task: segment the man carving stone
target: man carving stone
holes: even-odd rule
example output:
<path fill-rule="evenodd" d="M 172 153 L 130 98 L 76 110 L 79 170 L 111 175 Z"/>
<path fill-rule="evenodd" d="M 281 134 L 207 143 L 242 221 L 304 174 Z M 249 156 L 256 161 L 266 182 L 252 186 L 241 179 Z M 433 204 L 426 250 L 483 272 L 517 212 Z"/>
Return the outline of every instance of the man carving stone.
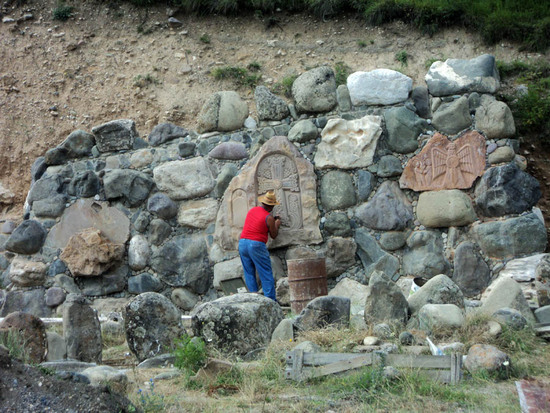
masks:
<path fill-rule="evenodd" d="M 275 286 L 269 253 L 266 245 L 269 236 L 274 239 L 277 237 L 281 221 L 280 217 L 271 215 L 274 206 L 279 205 L 274 190 L 269 190 L 265 194 L 258 197 L 258 201 L 263 205 L 250 209 L 247 214 L 239 242 L 239 252 L 244 271 L 245 282 L 249 291 L 254 292 L 258 292 L 258 287 L 256 279 L 256 272 L 257 270 L 262 286 L 264 295 L 269 298 L 276 301 Z"/>

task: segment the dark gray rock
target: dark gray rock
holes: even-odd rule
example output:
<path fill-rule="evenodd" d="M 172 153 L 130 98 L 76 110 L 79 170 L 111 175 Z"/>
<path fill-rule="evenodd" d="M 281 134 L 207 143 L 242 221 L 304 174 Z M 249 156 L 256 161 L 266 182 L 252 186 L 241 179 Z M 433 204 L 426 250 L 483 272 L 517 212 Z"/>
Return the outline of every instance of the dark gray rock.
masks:
<path fill-rule="evenodd" d="M 424 130 L 427 126 L 426 121 L 404 106 L 387 109 L 384 113 L 384 117 L 386 125 L 387 135 L 387 142 L 390 149 L 395 152 L 400 153 L 409 153 L 415 151 L 418 147 L 418 137 Z"/>
<path fill-rule="evenodd" d="M 123 169 L 117 169 L 106 172 L 103 179 L 106 199 L 111 200 L 121 199 L 125 205 L 132 207 L 136 206 L 143 202 L 148 196 L 154 183 L 151 177 L 145 173 L 133 170 Z"/>
<path fill-rule="evenodd" d="M 195 336 L 200 337 L 222 351 L 243 355 L 253 350 L 265 347 L 269 344 L 273 332 L 284 317 L 283 311 L 276 302 L 261 295 L 253 294 L 236 294 L 199 305 L 192 314 L 192 325 Z"/>
<path fill-rule="evenodd" d="M 135 122 L 132 120 L 114 120 L 92 128 L 92 132 L 95 137 L 97 149 L 101 152 L 108 152 L 128 149 L 132 149 L 134 141 L 139 135 L 138 134 L 135 127 Z"/>
<path fill-rule="evenodd" d="M 33 202 L 32 210 L 37 217 L 48 218 L 55 218 L 61 216 L 66 207 L 67 197 L 63 194 L 58 194 L 48 198 L 44 199 Z"/>
<path fill-rule="evenodd" d="M 41 288 L 23 291 L 19 290 L 14 290 L 10 291 L 0 290 L 0 317 L 4 317 L 13 312 L 20 311 L 34 315 L 34 316 L 43 318 L 52 316 L 52 310 L 45 304 L 45 291 Z"/>
<path fill-rule="evenodd" d="M 52 287 L 47 290 L 46 291 L 45 298 L 45 302 L 47 306 L 52 307 L 56 307 L 63 303 L 65 301 L 66 295 L 65 291 L 62 288 L 58 287 Z"/>
<path fill-rule="evenodd" d="M 430 94 L 434 96 L 445 96 L 470 92 L 488 93 L 493 94 L 498 90 L 500 84 L 499 77 L 494 56 L 486 54 L 469 60 L 457 59 L 448 59 L 444 62 L 436 62 L 432 64 L 426 76 L 426 81 Z"/>
<path fill-rule="evenodd" d="M 514 330 L 521 330 L 527 326 L 528 322 L 526 318 L 522 314 L 519 310 L 504 307 L 499 309 L 492 314 L 492 318 L 501 324 L 505 325 L 510 328 Z"/>
<path fill-rule="evenodd" d="M 90 302 L 83 297 L 75 294 L 69 294 L 63 308 L 63 326 L 64 336 L 67 347 L 67 357 L 71 359 L 87 362 L 101 363 L 102 359 L 102 343 L 100 322 L 96 311 L 90 306 Z"/>
<path fill-rule="evenodd" d="M 306 306 L 296 318 L 294 322 L 294 327 L 299 331 L 305 331 L 318 329 L 333 325 L 344 327 L 349 327 L 351 302 L 350 298 L 334 296 L 323 296 L 316 298 L 309 302 Z"/>
<path fill-rule="evenodd" d="M 356 232 L 355 236 L 355 240 L 357 244 L 357 253 L 362 263 L 365 270 L 365 276 L 368 277 L 375 271 L 379 271 L 384 273 L 391 278 L 399 269 L 400 265 L 398 259 L 392 255 L 382 250 L 373 236 L 369 234 L 367 230 L 363 228 L 359 228 Z"/>
<path fill-rule="evenodd" d="M 183 158 L 189 157 L 194 155 L 196 147 L 196 144 L 192 142 L 183 142 L 178 145 L 178 147 L 179 155 Z"/>
<path fill-rule="evenodd" d="M 474 239 L 481 248 L 484 253 L 491 257 L 501 259 L 524 256 L 544 252 L 547 244 L 547 235 L 545 227 L 542 221 L 533 213 L 530 213 L 525 215 L 500 221 L 495 221 L 476 224 L 472 225 L 471 232 Z"/>
<path fill-rule="evenodd" d="M 135 150 L 144 149 L 148 147 L 149 147 L 149 143 L 142 138 L 140 137 L 136 137 L 134 141 L 132 149 Z"/>
<path fill-rule="evenodd" d="M 146 292 L 159 292 L 162 288 L 162 283 L 155 277 L 149 273 L 143 273 L 136 276 L 133 276 L 128 279 L 128 292 L 134 294 L 140 294 Z"/>
<path fill-rule="evenodd" d="M 16 333 L 17 337 L 23 342 L 24 348 L 31 363 L 39 363 L 45 360 L 47 351 L 47 340 L 45 324 L 36 316 L 23 312 L 13 312 L 5 317 L 0 323 L 0 334 L 9 333 L 9 332 Z"/>
<path fill-rule="evenodd" d="M 381 184 L 376 193 L 370 201 L 361 205 L 356 209 L 355 214 L 358 220 L 362 222 L 365 226 L 372 229 L 389 231 L 394 230 L 402 230 L 408 227 L 413 221 L 413 208 L 404 193 L 399 187 L 398 183 L 394 181 L 386 181 Z"/>
<path fill-rule="evenodd" d="M 403 232 L 390 231 L 392 232 L 384 232 L 381 236 L 379 242 L 381 247 L 385 250 L 390 251 L 394 251 L 399 249 L 403 247 L 406 243 L 406 234 Z"/>
<path fill-rule="evenodd" d="M 320 187 L 320 196 L 323 207 L 326 210 L 345 209 L 356 204 L 356 199 L 355 190 L 351 176 L 347 173 L 342 171 L 329 171 L 322 177 Z"/>
<path fill-rule="evenodd" d="M 459 244 L 455 251 L 454 262 L 454 271 L 452 279 L 460 288 L 466 297 L 472 297 L 477 295 L 484 291 L 489 284 L 491 279 L 490 269 L 479 252 L 477 247 L 471 242 L 467 241 Z"/>
<path fill-rule="evenodd" d="M 148 211 L 154 214 L 160 218 L 168 220 L 176 216 L 178 211 L 178 206 L 170 197 L 165 194 L 161 193 L 156 193 L 149 198 L 147 203 L 147 207 Z"/>
<path fill-rule="evenodd" d="M 296 110 L 301 113 L 306 112 L 311 112 L 316 113 L 327 112 L 333 109 L 337 103 L 336 96 L 336 83 L 333 70 L 327 66 L 322 66 L 308 71 L 299 76 L 294 82 L 292 86 L 292 95 L 294 99 Z"/>
<path fill-rule="evenodd" d="M 165 350 L 173 345 L 174 340 L 181 337 L 185 330 L 181 322 L 181 313 L 173 303 L 167 298 L 160 294 L 153 292 L 147 292 L 137 296 L 128 303 L 125 308 L 124 314 L 126 337 L 130 351 L 133 353 L 140 362 L 146 359 L 162 354 Z"/>
<path fill-rule="evenodd" d="M 154 219 L 150 222 L 149 229 L 149 241 L 154 245 L 161 245 L 172 233 L 172 227 L 162 219 Z"/>
<path fill-rule="evenodd" d="M 173 238 L 156 251 L 153 256 L 151 266 L 158 274 L 162 281 L 173 287 L 187 287 L 200 294 L 204 294 L 211 285 L 211 278 L 212 272 L 209 263 L 208 253 L 205 241 L 203 237 L 199 235 L 197 236 L 180 236 Z"/>
<path fill-rule="evenodd" d="M 373 174 L 367 171 L 362 170 L 358 170 L 357 173 L 357 179 L 356 177 L 357 187 L 358 201 L 361 202 L 367 201 L 374 186 L 376 178 Z"/>
<path fill-rule="evenodd" d="M 151 221 L 151 214 L 147 211 L 139 211 L 139 212 L 135 214 L 132 218 L 132 223 L 134 227 L 137 231 L 142 233 L 146 231 Z"/>
<path fill-rule="evenodd" d="M 403 260 L 403 270 L 405 274 L 419 276 L 429 278 L 439 274 L 448 274 L 450 270 L 450 264 L 446 259 L 444 253 L 443 241 L 439 233 L 434 231 L 414 231 L 407 240 L 408 251 L 404 253 Z"/>
<path fill-rule="evenodd" d="M 408 303 L 400 288 L 386 275 L 380 272 L 374 272 L 371 276 L 368 285 L 364 315 L 366 324 L 373 324 L 383 322 L 405 324 L 408 318 Z"/>
<path fill-rule="evenodd" d="M 421 117 L 426 119 L 431 117 L 430 100 L 428 89 L 424 86 L 417 86 L 412 90 L 411 97 L 414 103 L 416 109 L 416 113 Z"/>
<path fill-rule="evenodd" d="M 347 237 L 352 235 L 351 226 L 347 214 L 340 212 L 334 212 L 326 215 L 326 220 L 324 224 L 324 229 L 330 234 L 336 236 L 343 237 Z"/>
<path fill-rule="evenodd" d="M 31 167 L 31 175 L 32 183 L 33 183 L 41 178 L 46 170 L 48 166 L 45 161 L 45 157 L 38 157 L 36 159 Z"/>
<path fill-rule="evenodd" d="M 183 138 L 189 135 L 189 131 L 179 126 L 169 123 L 163 123 L 154 127 L 149 135 L 148 140 L 151 146 L 158 146 L 166 142 L 179 138 Z"/>
<path fill-rule="evenodd" d="M 550 323 L 550 305 L 545 305 L 547 306 L 541 307 L 539 308 L 534 311 L 534 315 L 538 323 Z"/>
<path fill-rule="evenodd" d="M 42 247 L 47 236 L 47 232 L 43 226 L 38 221 L 32 220 L 25 220 L 15 229 L 4 244 L 4 248 L 9 251 L 21 254 L 25 254 L 29 255 L 38 252 Z"/>
<path fill-rule="evenodd" d="M 382 156 L 377 164 L 378 168 L 377 173 L 378 176 L 386 178 L 396 176 L 400 176 L 403 171 L 400 159 L 392 155 L 386 155 Z"/>
<path fill-rule="evenodd" d="M 126 288 L 129 271 L 129 266 L 123 265 L 113 270 L 101 275 L 101 277 L 79 277 L 79 282 L 82 293 L 87 296 L 102 296 L 120 292 Z"/>
<path fill-rule="evenodd" d="M 336 94 L 337 98 L 338 108 L 340 112 L 347 112 L 351 110 L 352 108 L 352 104 L 349 90 L 346 85 L 340 85 L 337 87 Z"/>
<path fill-rule="evenodd" d="M 67 162 L 69 158 L 67 149 L 58 147 L 47 150 L 44 157 L 46 165 L 61 165 Z"/>
<path fill-rule="evenodd" d="M 306 143 L 308 141 L 316 139 L 318 135 L 318 131 L 317 128 L 313 122 L 307 119 L 297 122 L 290 130 L 288 134 L 288 139 L 292 142 Z"/>
<path fill-rule="evenodd" d="M 98 176 L 92 171 L 80 171 L 75 174 L 69 185 L 67 189 L 67 194 L 81 198 L 85 198 L 92 197 L 99 193 L 101 184 Z"/>
<path fill-rule="evenodd" d="M 399 340 L 400 344 L 407 346 L 413 345 L 415 342 L 415 338 L 413 334 L 408 331 L 402 331 L 399 336 Z"/>
<path fill-rule="evenodd" d="M 286 102 L 281 98 L 271 93 L 267 87 L 263 86 L 259 86 L 255 88 L 254 96 L 259 120 L 280 120 L 288 117 L 290 113 Z"/>
<path fill-rule="evenodd" d="M 541 196 L 541 192 L 539 183 L 535 178 L 523 171 L 514 163 L 511 163 L 506 165 L 493 167 L 489 169 L 484 173 L 475 190 L 475 204 L 484 216 L 490 217 L 494 217 L 512 214 L 519 214 L 531 208 L 537 203 Z"/>
<path fill-rule="evenodd" d="M 92 148 L 95 144 L 95 140 L 94 135 L 82 130 L 76 130 L 69 134 L 69 136 L 57 147 L 65 150 L 68 158 L 71 159 L 90 156 L 92 152 Z"/>
<path fill-rule="evenodd" d="M 58 274 L 64 273 L 67 271 L 67 267 L 65 263 L 61 260 L 60 259 L 56 259 L 50 263 L 48 270 L 48 276 L 53 277 L 57 275 Z"/>
<path fill-rule="evenodd" d="M 44 176 L 33 184 L 29 192 L 27 201 L 32 207 L 32 203 L 39 200 L 46 199 L 54 195 L 63 191 L 63 179 L 61 175 L 55 174 L 56 175 Z"/>
<path fill-rule="evenodd" d="M 245 145 L 241 143 L 237 142 L 222 142 L 211 150 L 208 154 L 208 156 L 215 159 L 226 160 L 239 160 L 247 158 L 248 154 Z"/>
<path fill-rule="evenodd" d="M 196 294 L 186 289 L 182 288 L 177 288 L 172 291 L 171 298 L 172 302 L 179 308 L 185 311 L 191 311 L 199 301 L 199 296 Z"/>

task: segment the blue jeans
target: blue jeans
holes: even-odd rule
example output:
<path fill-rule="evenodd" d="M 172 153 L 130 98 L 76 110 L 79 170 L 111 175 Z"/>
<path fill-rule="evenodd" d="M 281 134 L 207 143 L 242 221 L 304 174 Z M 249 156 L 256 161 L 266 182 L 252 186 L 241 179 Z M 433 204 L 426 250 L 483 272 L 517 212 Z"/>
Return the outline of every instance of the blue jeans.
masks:
<path fill-rule="evenodd" d="M 264 295 L 272 300 L 276 300 L 274 280 L 269 253 L 266 244 L 262 242 L 245 239 L 239 239 L 239 252 L 244 271 L 244 276 L 247 287 L 250 292 L 258 292 L 258 287 L 256 277 L 257 270 L 262 286 Z"/>

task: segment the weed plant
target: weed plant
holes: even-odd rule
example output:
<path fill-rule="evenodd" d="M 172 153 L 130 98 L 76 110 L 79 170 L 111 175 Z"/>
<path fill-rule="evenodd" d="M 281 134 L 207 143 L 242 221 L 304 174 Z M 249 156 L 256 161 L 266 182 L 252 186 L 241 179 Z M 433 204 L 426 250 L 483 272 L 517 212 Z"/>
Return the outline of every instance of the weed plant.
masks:
<path fill-rule="evenodd" d="M 53 20 L 64 21 L 68 20 L 72 15 L 74 8 L 70 6 L 63 2 L 58 2 L 56 7 L 52 10 L 52 16 Z"/>
<path fill-rule="evenodd" d="M 280 82 L 275 83 L 272 88 L 273 93 L 277 94 L 281 94 L 289 98 L 292 97 L 292 86 L 294 82 L 298 76 L 296 75 L 291 75 L 293 76 L 288 76 L 283 78 Z"/>
<path fill-rule="evenodd" d="M 136 403 L 142 410 L 145 413 L 153 413 L 160 412 L 165 410 L 165 400 L 164 396 L 155 392 L 155 384 L 153 379 L 150 379 L 148 383 L 149 388 L 144 390 L 140 388 L 138 391 L 138 403 Z"/>
<path fill-rule="evenodd" d="M 400 63 L 402 67 L 404 67 L 408 66 L 408 53 L 405 51 L 403 50 L 395 54 L 395 60 Z"/>
<path fill-rule="evenodd" d="M 336 85 L 338 86 L 347 83 L 347 78 L 351 72 L 351 68 L 346 64 L 345 63 L 340 61 L 336 63 L 334 68 Z"/>
<path fill-rule="evenodd" d="M 196 373 L 206 362 L 207 356 L 206 343 L 200 338 L 192 338 L 187 335 L 183 335 L 180 339 L 175 340 L 173 353 L 175 357 L 175 361 L 174 363 L 175 367 L 184 371 L 189 375 Z"/>
<path fill-rule="evenodd" d="M 149 74 L 143 75 L 138 75 L 134 77 L 134 86 L 142 88 L 146 87 L 153 84 L 153 85 L 157 85 L 161 83 L 159 79 L 148 73 Z"/>
<path fill-rule="evenodd" d="M 22 334 L 18 331 L 13 329 L 8 330 L 0 333 L 0 344 L 7 348 L 10 356 L 17 359 L 26 364 L 28 364 L 30 360 L 30 356 L 29 352 L 26 347 L 26 341 Z"/>
<path fill-rule="evenodd" d="M 226 67 L 216 68 L 212 71 L 212 75 L 215 79 L 220 80 L 231 80 L 235 82 L 238 86 L 244 86 L 253 88 L 258 84 L 261 78 L 261 74 L 254 74 L 250 73 L 246 68 L 233 66 L 224 66 Z M 253 71 L 260 70 L 254 65 L 252 68 Z"/>
<path fill-rule="evenodd" d="M 198 39 L 203 43 L 205 44 L 209 44 L 211 43 L 211 39 L 209 34 L 205 33 Z"/>

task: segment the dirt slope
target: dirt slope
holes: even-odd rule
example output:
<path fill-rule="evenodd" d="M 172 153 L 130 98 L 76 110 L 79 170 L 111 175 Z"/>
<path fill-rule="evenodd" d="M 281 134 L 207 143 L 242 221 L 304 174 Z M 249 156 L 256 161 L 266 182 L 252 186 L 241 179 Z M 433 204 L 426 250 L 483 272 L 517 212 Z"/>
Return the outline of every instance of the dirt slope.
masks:
<path fill-rule="evenodd" d="M 398 69 L 412 77 L 415 85 L 423 85 L 428 63 L 435 59 L 470 58 L 489 52 L 499 60 L 530 59 L 541 56 L 519 51 L 513 44 L 484 45 L 477 36 L 458 30 L 448 30 L 429 38 L 399 23 L 379 28 L 367 27 L 363 21 L 346 17 L 324 21 L 306 14 L 289 16 L 279 11 L 272 20 L 254 14 L 232 18 L 216 16 L 206 18 L 174 13 L 184 26 L 170 29 L 167 22 L 170 11 L 163 7 L 147 10 L 110 2 L 88 1 L 76 2 L 74 17 L 65 22 L 53 21 L 51 11 L 57 5 L 55 0 L 30 0 L 21 6 L 7 6 L 2 15 L 20 22 L 0 24 L 0 182 L 17 195 L 17 204 L 9 210 L 1 212 L 0 218 L 20 216 L 22 203 L 30 185 L 30 168 L 34 160 L 59 143 L 74 129 L 90 131 L 92 127 L 114 119 L 129 118 L 136 121 L 138 131 L 144 138 L 157 123 L 169 121 L 191 129 L 196 129 L 196 117 L 207 95 L 218 90 L 236 90 L 247 100 L 251 113 L 255 111 L 252 89 L 243 87 L 238 88 L 230 81 L 217 81 L 209 74 L 213 68 L 223 65 L 246 67 L 251 61 L 261 64 L 262 83 L 268 86 L 286 77 L 323 64 L 334 66 L 336 62 L 345 62 L 353 71 L 380 68 Z M 396 61 L 395 55 L 404 50 L 408 56 L 407 67 Z M 33 16 L 26 21 L 24 15 Z"/>

